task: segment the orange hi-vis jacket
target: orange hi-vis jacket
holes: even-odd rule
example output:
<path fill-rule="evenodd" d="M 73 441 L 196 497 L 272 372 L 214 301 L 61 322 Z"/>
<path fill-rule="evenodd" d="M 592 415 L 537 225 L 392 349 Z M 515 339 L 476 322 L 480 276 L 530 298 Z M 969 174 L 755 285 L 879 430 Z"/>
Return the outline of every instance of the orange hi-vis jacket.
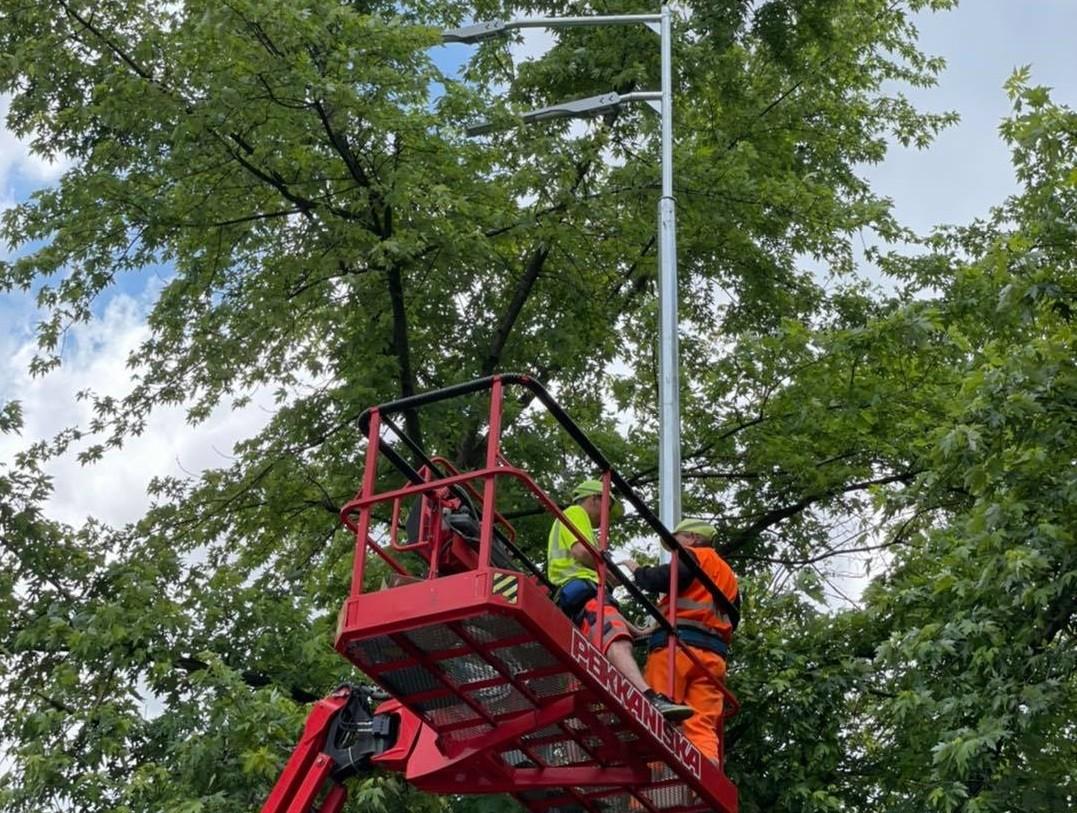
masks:
<path fill-rule="evenodd" d="M 658 691 L 664 692 L 676 701 L 688 703 L 697 712 L 684 723 L 684 734 L 707 757 L 716 761 L 719 757 L 719 730 L 725 700 L 721 686 L 726 674 L 726 659 L 734 625 L 707 587 L 696 577 L 682 591 L 678 591 L 676 606 L 676 627 L 682 642 L 694 651 L 694 661 L 681 649 L 675 651 L 672 664 L 665 648 L 668 638 L 662 631 L 652 636 L 651 649 L 645 665 L 644 676 L 647 683 Z M 734 607 L 738 606 L 738 586 L 734 572 L 714 549 L 706 547 L 686 548 L 688 555 L 694 555 L 701 568 Z M 667 593 L 659 603 L 663 612 L 668 614 L 669 598 Z"/>
<path fill-rule="evenodd" d="M 693 579 L 683 592 L 678 593 L 676 605 L 676 626 L 682 628 L 689 628 L 720 637 L 727 645 L 731 642 L 733 628 L 731 620 L 718 604 L 708 588 L 699 579 Z M 733 604 L 737 601 L 738 590 L 737 579 L 731 568 L 714 549 L 707 547 L 693 547 L 688 550 L 711 580 Z M 664 614 L 668 613 L 669 594 L 663 596 L 659 605 Z"/>

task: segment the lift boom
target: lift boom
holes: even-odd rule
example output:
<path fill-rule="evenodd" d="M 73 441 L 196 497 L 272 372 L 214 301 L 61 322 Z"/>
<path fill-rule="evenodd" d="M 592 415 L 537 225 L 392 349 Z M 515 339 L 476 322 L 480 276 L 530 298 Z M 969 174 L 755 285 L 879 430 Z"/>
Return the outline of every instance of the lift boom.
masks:
<path fill-rule="evenodd" d="M 359 421 L 368 438 L 362 489 L 341 511 L 343 522 L 357 535 L 352 587 L 339 617 L 335 647 L 391 699 L 374 706 L 372 687 L 344 686 L 314 705 L 299 742 L 261 813 L 338 813 L 347 798 L 345 779 L 376 768 L 398 772 L 419 789 L 442 794 L 508 793 L 536 813 L 631 812 L 669 813 L 737 813 L 737 790 L 725 775 L 722 722 L 718 727 L 719 760 L 706 760 L 553 604 L 549 581 L 516 545 L 514 528 L 496 508 L 497 481 L 512 480 L 552 518 L 565 519 L 561 510 L 527 473 L 506 461 L 500 448 L 503 387 L 508 384 L 529 388 L 602 473 L 605 518 L 613 487 L 672 550 L 680 545 L 543 388 L 526 376 L 506 374 L 373 407 Z M 485 467 L 475 472 L 459 472 L 442 458 L 431 458 L 392 422 L 393 414 L 484 390 L 491 391 Z M 677 640 L 675 625 L 611 562 L 605 526 L 596 547 L 579 535 L 599 575 L 598 602 L 607 602 L 608 578 L 616 578 L 669 634 L 671 657 L 675 648 L 697 662 L 694 653 Z M 378 492 L 375 476 L 383 456 L 405 477 L 405 485 Z M 377 561 L 382 590 L 366 592 L 368 566 Z M 726 699 L 726 717 L 739 706 L 717 679 Z M 374 520 L 373 507 L 388 508 L 389 522 Z M 415 469 L 400 453 L 403 446 L 420 465 Z M 713 591 L 718 590 L 701 571 L 695 575 Z M 397 437 L 393 443 L 381 434 L 386 428 Z M 670 580 L 676 584 L 677 555 Z"/>

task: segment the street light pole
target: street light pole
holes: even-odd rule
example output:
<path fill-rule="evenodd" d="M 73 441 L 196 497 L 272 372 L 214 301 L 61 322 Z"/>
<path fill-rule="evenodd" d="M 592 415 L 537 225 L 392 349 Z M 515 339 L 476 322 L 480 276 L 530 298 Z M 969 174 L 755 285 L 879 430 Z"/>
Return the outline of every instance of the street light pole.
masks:
<path fill-rule="evenodd" d="M 661 54 L 661 84 L 659 92 L 643 91 L 624 94 L 610 93 L 563 103 L 522 114 L 524 122 L 599 115 L 625 103 L 645 101 L 658 109 L 661 119 L 661 195 L 658 206 L 659 256 L 659 463 L 660 519 L 671 530 L 680 519 L 681 499 L 677 276 L 675 204 L 673 192 L 672 63 L 672 12 L 669 5 L 662 5 L 660 14 L 601 15 L 582 17 L 527 18 L 508 21 L 489 21 L 443 32 L 444 42 L 475 43 L 500 36 L 511 30 L 526 28 L 549 28 L 622 24 L 644 24 L 659 34 Z M 467 128 L 469 135 L 487 134 L 497 126 L 488 122 L 479 122 Z M 662 561 L 668 561 L 668 553 L 662 550 Z"/>
<path fill-rule="evenodd" d="M 672 48 L 671 11 L 669 5 L 662 5 L 660 26 L 661 70 L 661 196 L 658 207 L 659 237 L 659 465 L 660 519 L 671 530 L 681 518 L 681 486 L 678 328 L 677 271 L 675 203 L 673 194 L 672 79 Z"/>

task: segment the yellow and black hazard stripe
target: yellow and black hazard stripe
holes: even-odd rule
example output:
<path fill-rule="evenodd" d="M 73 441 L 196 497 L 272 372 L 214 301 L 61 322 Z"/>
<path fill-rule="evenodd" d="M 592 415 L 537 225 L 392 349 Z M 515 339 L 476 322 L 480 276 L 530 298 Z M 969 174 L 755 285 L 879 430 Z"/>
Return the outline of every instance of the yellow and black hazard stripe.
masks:
<path fill-rule="evenodd" d="M 494 595 L 498 595 L 510 603 L 516 603 L 518 595 L 518 586 L 519 588 L 518 576 L 511 574 L 497 573 L 493 579 L 493 591 Z"/>

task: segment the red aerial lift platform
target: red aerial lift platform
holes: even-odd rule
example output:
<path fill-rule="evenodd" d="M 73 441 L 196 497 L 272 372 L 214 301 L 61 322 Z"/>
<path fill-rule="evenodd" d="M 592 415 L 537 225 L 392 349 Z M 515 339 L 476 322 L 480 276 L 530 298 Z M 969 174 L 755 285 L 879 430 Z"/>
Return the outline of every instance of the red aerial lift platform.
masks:
<path fill-rule="evenodd" d="M 610 578 L 625 586 L 670 634 L 670 657 L 679 643 L 669 619 L 617 569 L 606 549 L 610 490 L 614 487 L 672 549 L 679 545 L 544 389 L 529 377 L 506 374 L 372 408 L 359 421 L 368 438 L 363 485 L 358 495 L 342 509 L 342 519 L 357 537 L 351 594 L 340 611 L 335 648 L 392 698 L 373 709 L 369 689 L 347 686 L 315 705 L 299 744 L 262 813 L 336 813 L 346 798 L 344 778 L 375 767 L 397 771 L 419 789 L 444 794 L 510 793 L 527 809 L 549 813 L 588 811 L 737 812 L 737 790 L 724 774 L 721 723 L 718 762 L 707 759 L 628 682 L 554 604 L 546 577 L 516 546 L 513 526 L 496 510 L 497 482 L 511 477 L 553 518 L 564 515 L 528 474 L 507 462 L 500 451 L 502 397 L 505 384 L 528 387 L 602 472 L 604 503 L 598 548 L 580 539 L 593 555 L 600 580 L 598 598 L 604 604 Z M 485 389 L 491 392 L 485 468 L 461 474 L 442 458 L 430 458 L 391 421 L 391 414 Z M 404 485 L 379 492 L 376 473 L 382 456 L 407 478 Z M 737 702 L 726 692 L 726 716 L 736 712 Z M 404 446 L 420 465 L 416 470 L 402 455 Z M 675 589 L 678 557 L 673 557 L 671 589 Z M 382 587 L 369 593 L 363 587 L 379 578 Z M 397 436 L 395 444 L 381 434 L 386 426 Z"/>

